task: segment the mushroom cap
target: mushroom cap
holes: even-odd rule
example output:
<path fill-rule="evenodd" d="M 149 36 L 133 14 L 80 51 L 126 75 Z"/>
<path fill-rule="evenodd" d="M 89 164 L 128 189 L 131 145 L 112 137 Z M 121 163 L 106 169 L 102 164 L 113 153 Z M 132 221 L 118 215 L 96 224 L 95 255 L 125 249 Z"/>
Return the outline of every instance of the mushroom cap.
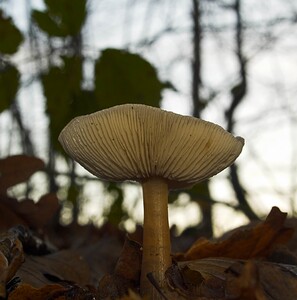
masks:
<path fill-rule="evenodd" d="M 233 163 L 240 153 L 244 144 L 244 139 L 240 137 L 235 137 L 218 125 L 193 117 L 180 115 L 157 108 L 139 104 L 126 104 L 113 107 L 90 114 L 74 118 L 60 133 L 59 141 L 68 154 L 90 172 L 99 178 L 108 181 L 124 181 L 128 180 L 141 182 L 153 177 L 161 177 L 167 180 L 170 188 L 182 188 L 191 186 L 218 173 Z"/>

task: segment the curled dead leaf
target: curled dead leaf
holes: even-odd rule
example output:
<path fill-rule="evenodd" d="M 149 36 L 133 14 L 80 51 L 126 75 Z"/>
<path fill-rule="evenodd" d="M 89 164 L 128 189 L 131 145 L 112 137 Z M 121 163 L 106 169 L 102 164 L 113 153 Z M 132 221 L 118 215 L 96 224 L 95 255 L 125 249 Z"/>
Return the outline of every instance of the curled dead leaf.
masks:
<path fill-rule="evenodd" d="M 122 277 L 130 281 L 134 282 L 135 285 L 139 284 L 141 265 L 142 253 L 140 244 L 132 240 L 127 236 L 126 237 L 120 256 L 116 265 L 114 273 L 117 275 Z"/>
<path fill-rule="evenodd" d="M 22 224 L 34 229 L 42 229 L 50 220 L 58 209 L 59 207 L 59 201 L 56 195 L 52 193 L 44 195 L 36 202 L 30 199 L 26 199 L 19 201 L 17 199 L 9 197 L 5 195 L 0 197 L 0 213 L 3 218 L 0 222 L 1 229 L 8 229 L 16 225 Z M 8 215 L 10 217 L 5 217 Z"/>
<path fill-rule="evenodd" d="M 14 277 L 17 271 L 22 264 L 24 260 L 24 256 L 22 244 L 15 236 L 15 235 L 11 233 L 2 234 L 0 238 L 0 298 L 5 299 L 6 295 L 6 286 L 9 281 Z"/>
<path fill-rule="evenodd" d="M 127 235 L 119 258 L 114 271 L 113 275 L 106 275 L 100 280 L 98 290 L 99 295 L 103 299 L 116 299 L 122 297 L 129 294 L 129 291 L 136 290 L 139 285 L 141 265 L 141 260 L 142 256 L 140 244 L 132 240 L 128 236 Z"/>
<path fill-rule="evenodd" d="M 8 188 L 23 182 L 27 180 L 36 172 L 44 169 L 45 166 L 42 160 L 38 159 L 38 158 L 25 155 L 14 155 L 16 156 L 11 156 L 4 159 L 0 159 L 0 194 L 5 194 Z"/>
<path fill-rule="evenodd" d="M 36 203 L 32 200 L 28 199 L 21 201 L 14 207 L 14 211 L 23 218 L 30 228 L 40 229 L 45 226 L 54 215 L 57 210 L 58 210 L 59 206 L 59 201 L 56 195 L 52 193 L 48 193 L 50 194 L 43 195 Z"/>
<path fill-rule="evenodd" d="M 294 231 L 293 229 L 284 227 L 284 223 L 286 218 L 287 213 L 282 213 L 277 207 L 273 207 L 265 221 L 255 225 L 255 226 L 245 229 L 239 229 L 233 232 L 233 234 L 224 240 L 215 242 L 202 238 L 197 240 L 185 253 L 181 253 L 174 256 L 177 261 L 184 261 L 193 260 L 210 257 L 228 257 L 236 259 L 246 259 L 260 257 L 266 257 L 275 246 L 279 244 L 286 243 L 291 237 Z"/>

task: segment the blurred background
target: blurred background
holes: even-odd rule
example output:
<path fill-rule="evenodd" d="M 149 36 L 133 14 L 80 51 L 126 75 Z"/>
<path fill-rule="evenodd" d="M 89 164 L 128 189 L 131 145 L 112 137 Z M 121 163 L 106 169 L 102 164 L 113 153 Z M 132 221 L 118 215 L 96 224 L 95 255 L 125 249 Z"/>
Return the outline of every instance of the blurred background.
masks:
<path fill-rule="evenodd" d="M 58 193 L 62 207 L 59 218 L 65 224 L 76 222 L 83 224 L 91 222 L 99 226 L 107 222 L 132 231 L 136 224 L 142 222 L 142 210 L 141 191 L 138 185 L 131 183 L 116 184 L 99 181 L 65 155 L 57 140 L 60 131 L 75 116 L 89 113 L 122 103 L 142 103 L 187 115 L 191 115 L 215 122 L 234 134 L 244 137 L 246 142 L 243 152 L 234 165 L 208 181 L 187 190 L 172 192 L 170 196 L 170 225 L 176 225 L 177 234 L 185 230 L 196 235 L 217 236 L 227 230 L 265 216 L 274 205 L 294 216 L 297 211 L 297 100 L 297 2 L 276 0 L 258 1 L 252 0 L 81 0 L 0 0 L 0 159 L 20 153 L 41 158 L 46 164 L 46 170 L 35 175 L 29 181 L 10 190 L 10 194 L 20 199 L 26 197 L 36 200 L 46 192 Z"/>

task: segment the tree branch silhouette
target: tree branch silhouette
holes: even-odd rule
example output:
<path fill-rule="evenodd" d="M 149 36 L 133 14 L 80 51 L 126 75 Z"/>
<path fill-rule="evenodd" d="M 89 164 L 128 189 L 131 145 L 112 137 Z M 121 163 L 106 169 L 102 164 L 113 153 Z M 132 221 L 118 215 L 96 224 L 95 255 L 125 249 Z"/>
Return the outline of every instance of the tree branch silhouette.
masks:
<path fill-rule="evenodd" d="M 234 115 L 235 111 L 238 106 L 243 100 L 247 92 L 247 68 L 246 59 L 243 52 L 243 23 L 241 13 L 241 0 L 236 0 L 233 7 L 236 17 L 236 31 L 235 35 L 236 49 L 236 53 L 237 61 L 239 65 L 239 71 L 240 79 L 239 83 L 234 86 L 231 90 L 231 94 L 232 100 L 230 106 L 226 112 L 227 124 L 227 128 L 229 132 L 233 132 L 234 126 Z M 239 202 L 239 205 L 242 210 L 249 219 L 252 220 L 258 219 L 258 217 L 252 209 L 249 204 L 246 198 L 246 192 L 242 186 L 240 181 L 236 164 L 233 164 L 230 168 L 230 177 L 233 188 Z"/>

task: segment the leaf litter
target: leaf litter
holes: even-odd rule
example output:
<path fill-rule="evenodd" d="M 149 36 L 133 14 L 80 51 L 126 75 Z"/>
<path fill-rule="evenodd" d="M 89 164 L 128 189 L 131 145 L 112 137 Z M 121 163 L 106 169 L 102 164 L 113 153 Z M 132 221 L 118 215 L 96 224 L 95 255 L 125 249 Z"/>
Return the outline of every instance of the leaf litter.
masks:
<path fill-rule="evenodd" d="M 108 223 L 98 229 L 91 224 L 82 226 L 76 223 L 64 226 L 53 221 L 59 209 L 59 202 L 57 196 L 53 194 L 44 195 L 36 203 L 30 199 L 19 200 L 7 195 L 7 189 L 17 184 L 27 181 L 34 173 L 44 168 L 43 162 L 37 158 L 20 155 L 0 160 L 0 298 L 9 300 L 42 299 L 110 299 L 137 300 L 146 299 L 139 295 L 139 281 L 142 255 L 141 240 L 141 228 L 134 234 L 129 235 Z M 266 220 L 236 229 L 217 240 L 210 240 L 200 237 L 185 252 L 172 254 L 173 264 L 165 273 L 167 287 L 160 289 L 151 274 L 147 274 L 149 279 L 163 299 L 229 299 L 248 300 L 297 299 L 297 254 L 296 219 L 287 219 L 287 214 L 280 211 L 277 207 L 273 207 Z"/>

